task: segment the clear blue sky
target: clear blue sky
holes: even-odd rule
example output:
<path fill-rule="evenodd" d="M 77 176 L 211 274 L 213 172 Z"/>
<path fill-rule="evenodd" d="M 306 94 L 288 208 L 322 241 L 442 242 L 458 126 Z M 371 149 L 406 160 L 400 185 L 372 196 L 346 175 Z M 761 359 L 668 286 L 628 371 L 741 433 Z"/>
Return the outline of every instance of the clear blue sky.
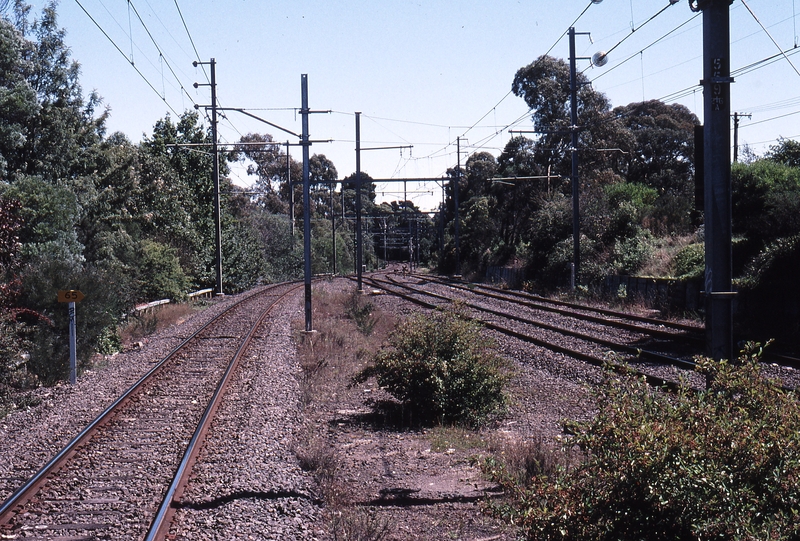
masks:
<path fill-rule="evenodd" d="M 362 152 L 362 170 L 376 178 L 440 176 L 456 162 L 456 137 L 463 136 L 462 164 L 470 153 L 485 150 L 498 155 L 510 136 L 507 130 L 532 128 L 523 100 L 508 94 L 516 71 L 551 49 L 551 56 L 568 58 L 567 28 L 573 23 L 577 31 L 592 34 L 576 38 L 579 57 L 614 48 L 605 67 L 593 69 L 585 59 L 577 64 L 614 105 L 674 96 L 702 119 L 702 93 L 697 85 L 702 76 L 702 17 L 692 13 L 686 0 L 669 7 L 669 0 L 605 0 L 597 5 L 585 0 L 415 0 L 129 0 L 61 0 L 57 11 L 74 58 L 81 63 L 83 90 L 97 90 L 111 108 L 109 131 L 122 131 L 135 142 L 168 112 L 211 102 L 208 87 L 192 88 L 193 82 L 206 82 L 206 76 L 192 60 L 217 60 L 218 99 L 223 107 L 241 107 L 299 134 L 300 76 L 308 73 L 310 108 L 335 112 L 311 116 L 310 137 L 335 142 L 313 145 L 312 153 L 324 154 L 335 163 L 341 179 L 355 170 L 354 111 L 362 111 L 361 134 L 363 147 L 413 145 L 413 149 Z M 738 70 L 786 50 L 788 56 L 737 75 L 732 90 L 732 110 L 753 115 L 740 124 L 740 141 L 762 154 L 779 137 L 800 138 L 800 60 L 797 29 L 800 0 L 735 0 L 731 8 L 731 69 Z M 233 142 L 248 132 L 271 133 L 278 141 L 293 137 L 231 111 L 220 125 L 221 141 Z M 442 193 L 431 184 L 408 187 L 412 199 L 423 208 L 433 208 Z M 396 184 L 379 187 L 387 200 L 398 199 Z M 240 184 L 253 182 L 239 169 L 235 181 Z M 82 9 L 81 4 L 113 41 L 109 40 Z M 31 1 L 37 15 L 45 1 Z M 149 84 L 130 66 L 130 56 Z M 297 146 L 291 152 L 300 159 Z"/>

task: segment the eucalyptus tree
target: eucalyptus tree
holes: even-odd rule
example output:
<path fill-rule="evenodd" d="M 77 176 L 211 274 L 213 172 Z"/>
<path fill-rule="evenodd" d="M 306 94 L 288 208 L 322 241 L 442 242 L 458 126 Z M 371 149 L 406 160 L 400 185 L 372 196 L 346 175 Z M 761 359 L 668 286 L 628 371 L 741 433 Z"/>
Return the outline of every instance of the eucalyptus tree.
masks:
<path fill-rule="evenodd" d="M 49 2 L 43 9 L 40 17 L 30 22 L 30 7 L 22 1 L 17 0 L 14 6 L 16 33 L 12 32 L 7 21 L 3 21 L 2 41 L 6 42 L 4 60 L 15 60 L 15 69 L 2 72 L 11 78 L 4 85 L 12 84 L 15 108 L 14 123 L 9 125 L 16 134 L 14 152 L 5 156 L 7 170 L 13 175 L 36 175 L 48 182 L 58 182 L 83 173 L 87 168 L 84 158 L 85 150 L 100 141 L 104 134 L 108 110 L 98 111 L 102 104 L 100 96 L 94 92 L 85 97 L 79 82 L 80 64 L 71 58 L 69 47 L 65 43 L 65 31 L 58 26 L 55 1 Z M 8 54 L 9 39 L 16 50 L 16 58 Z M 32 107 L 31 98 L 35 99 L 36 107 Z"/>
<path fill-rule="evenodd" d="M 20 161 L 17 156 L 26 142 L 28 130 L 39 110 L 36 93 L 28 81 L 22 68 L 24 60 L 21 54 L 28 45 L 21 32 L 5 19 L 0 18 L 0 109 L 3 121 L 0 125 L 0 178 L 5 178 L 9 172 L 18 168 Z"/>
<path fill-rule="evenodd" d="M 196 285 L 206 287 L 214 283 L 215 239 L 213 161 L 210 150 L 212 141 L 210 130 L 201 123 L 197 111 L 185 111 L 175 123 L 169 114 L 155 123 L 152 136 L 146 136 L 140 145 L 144 163 L 152 163 L 172 178 L 173 188 L 182 194 L 181 204 L 190 217 L 190 224 L 198 244 L 192 248 L 196 258 L 191 270 Z M 230 184 L 226 177 L 228 171 L 226 154 L 221 154 L 220 159 L 220 193 L 228 193 Z M 221 206 L 224 210 L 224 199 L 221 195 Z M 163 160 L 163 165 L 156 165 L 159 160 Z M 160 174 L 156 171 L 156 181 Z"/>
<path fill-rule="evenodd" d="M 782 137 L 778 139 L 777 144 L 771 145 L 765 157 L 769 160 L 793 167 L 800 167 L 800 142 Z"/>
<path fill-rule="evenodd" d="M 532 63 L 518 70 L 512 84 L 512 93 L 524 99 L 531 109 L 531 117 L 537 134 L 535 148 L 535 161 L 544 168 L 552 167 L 554 172 L 565 176 L 570 174 L 571 142 L 571 99 L 569 65 L 562 60 L 544 55 Z M 577 101 L 580 159 L 583 176 L 609 167 L 607 153 L 603 152 L 616 138 L 619 128 L 610 114 L 610 103 L 604 94 L 593 89 L 585 74 L 578 72 L 577 77 Z"/>
<path fill-rule="evenodd" d="M 286 152 L 283 144 L 275 141 L 270 134 L 249 133 L 241 138 L 235 147 L 231 159 L 247 163 L 247 175 L 256 177 L 255 185 L 257 193 L 252 195 L 257 204 L 271 213 L 288 215 L 291 201 L 289 181 L 296 183 L 302 180 L 302 164 L 291 158 Z M 298 185 L 294 185 L 294 200 L 296 204 L 302 200 L 302 188 Z"/>
<path fill-rule="evenodd" d="M 694 128 L 700 121 L 688 108 L 679 104 L 666 104 L 656 99 L 614 108 L 613 113 L 617 122 L 624 127 L 617 140 L 613 154 L 615 171 L 629 183 L 646 186 L 656 191 L 658 196 L 649 219 L 651 228 L 663 232 L 686 232 L 693 228 L 694 166 Z"/>

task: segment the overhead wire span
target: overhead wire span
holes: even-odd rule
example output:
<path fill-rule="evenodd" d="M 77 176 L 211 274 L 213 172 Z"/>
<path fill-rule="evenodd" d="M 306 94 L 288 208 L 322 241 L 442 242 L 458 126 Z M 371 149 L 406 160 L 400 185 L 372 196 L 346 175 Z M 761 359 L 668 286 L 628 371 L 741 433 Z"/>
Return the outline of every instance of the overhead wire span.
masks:
<path fill-rule="evenodd" d="M 606 53 L 607 55 L 611 52 L 633 35 L 636 31 L 640 29 L 652 21 L 663 13 L 675 3 L 671 1 L 665 6 L 660 10 L 645 21 L 637 28 L 633 27 L 633 17 L 631 22 L 631 31 L 628 35 L 624 37 L 616 44 L 609 49 Z"/>
<path fill-rule="evenodd" d="M 791 61 L 781 47 L 772 36 L 763 24 L 758 18 L 749 6 L 745 0 L 741 0 L 742 3 L 754 19 L 759 25 L 772 42 L 791 66 L 795 72 L 800 76 L 800 72 L 797 68 Z"/>
<path fill-rule="evenodd" d="M 594 3 L 590 1 L 589 3 L 570 25 L 556 40 L 540 59 L 548 55 L 554 49 L 557 44 L 568 32 L 570 27 L 573 27 L 577 22 L 588 10 Z M 513 90 L 509 90 L 497 104 L 486 112 L 481 118 L 468 128 L 466 130 L 461 136 L 462 137 L 466 136 L 473 128 L 490 114 L 510 96 L 513 92 Z"/>
<path fill-rule="evenodd" d="M 160 58 L 165 63 L 175 79 L 180 86 L 180 90 L 191 100 L 193 105 L 196 103 L 181 82 L 175 71 L 165 57 L 161 48 L 142 18 L 132 0 L 128 0 L 129 9 L 131 8 L 154 45 L 160 56 Z"/>
<path fill-rule="evenodd" d="M 201 67 L 204 74 L 208 83 L 210 83 L 210 79 L 208 73 L 206 72 L 204 64 L 200 63 L 201 58 L 195 44 L 187 25 L 177 0 L 173 0 L 185 30 L 195 53 L 196 59 Z"/>
<path fill-rule="evenodd" d="M 179 114 L 166 99 L 166 97 L 161 95 L 153 85 L 134 63 L 120 48 L 116 43 L 80 2 L 80 0 L 75 0 L 78 5 L 89 18 L 97 27 L 115 48 L 126 60 L 147 84 L 162 100 L 175 115 L 179 117 Z"/>
<path fill-rule="evenodd" d="M 701 13 L 696 13 L 684 22 L 671 30 L 635 53 L 632 54 L 625 59 L 606 69 L 591 81 L 593 83 L 597 80 L 605 76 L 612 71 L 636 57 L 651 47 L 662 41 L 681 28 L 701 15 Z"/>
<path fill-rule="evenodd" d="M 740 129 L 743 128 L 764 123 L 791 116 L 795 115 L 800 114 L 800 110 L 764 119 L 758 121 L 750 122 L 741 126 Z"/>
<path fill-rule="evenodd" d="M 780 52 L 737 69 L 731 70 L 731 77 L 747 74 L 767 66 L 773 63 L 784 56 L 791 56 L 800 52 L 800 49 L 792 49 L 792 50 Z M 700 88 L 700 83 L 674 92 L 659 98 L 659 101 L 674 101 L 686 96 L 690 95 L 695 92 Z"/>
<path fill-rule="evenodd" d="M 568 32 L 570 27 L 573 27 L 583 16 L 595 2 L 591 0 L 587 5 L 563 33 L 559 36 L 545 53 L 541 55 L 539 61 L 548 55 Z M 512 89 L 494 106 L 487 111 L 482 117 L 463 132 L 460 137 L 464 137 L 473 129 L 485 118 L 513 93 Z M 447 152 L 447 148 L 456 143 L 454 141 L 450 141 L 445 147 L 427 156 L 420 157 L 419 159 L 422 159 L 434 157 L 442 152 Z M 507 127 L 497 131 L 492 137 L 495 137 L 509 126 L 505 126 Z M 528 116 L 527 112 L 524 116 Z"/>

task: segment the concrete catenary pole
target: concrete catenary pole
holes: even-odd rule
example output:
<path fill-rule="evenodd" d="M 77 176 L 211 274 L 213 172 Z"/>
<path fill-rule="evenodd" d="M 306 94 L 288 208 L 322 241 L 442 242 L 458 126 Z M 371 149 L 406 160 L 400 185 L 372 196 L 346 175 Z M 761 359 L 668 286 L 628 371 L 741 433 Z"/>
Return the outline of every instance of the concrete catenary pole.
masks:
<path fill-rule="evenodd" d="M 709 353 L 715 359 L 734 360 L 733 334 L 732 249 L 730 150 L 730 84 L 734 81 L 730 76 L 730 38 L 729 7 L 733 0 L 698 0 L 697 6 L 703 13 L 703 52 L 704 138 L 705 200 L 704 206 L 705 224 L 705 253 L 706 327 Z"/>
<path fill-rule="evenodd" d="M 361 157 L 360 134 L 360 112 L 355 112 L 355 119 L 356 141 L 356 165 L 355 188 L 356 202 L 355 200 L 356 214 L 356 258 L 357 288 L 359 292 L 363 291 L 362 276 L 363 254 L 362 224 L 361 220 L 362 216 L 361 183 Z"/>
<path fill-rule="evenodd" d="M 303 154 L 303 165 L 302 169 L 303 179 L 304 246 L 304 278 L 305 300 L 305 332 L 312 332 L 312 308 L 311 285 L 311 235 L 310 200 L 309 148 L 311 144 L 309 140 L 309 128 L 308 83 L 307 74 L 301 74 L 301 104 L 302 127 L 301 142 Z"/>
<path fill-rule="evenodd" d="M 573 232 L 573 269 L 571 283 L 573 290 L 579 281 L 580 261 L 580 230 L 578 152 L 577 154 L 578 140 L 577 97 L 578 82 L 577 81 L 576 60 L 575 31 L 574 27 L 569 27 L 570 68 L 570 99 L 571 165 Z"/>

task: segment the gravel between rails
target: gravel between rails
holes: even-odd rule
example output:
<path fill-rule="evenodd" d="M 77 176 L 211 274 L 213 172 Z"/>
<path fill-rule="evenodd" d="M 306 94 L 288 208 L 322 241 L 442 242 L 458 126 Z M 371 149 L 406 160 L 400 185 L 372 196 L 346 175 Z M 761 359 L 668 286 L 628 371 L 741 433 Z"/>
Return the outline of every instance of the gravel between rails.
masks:
<path fill-rule="evenodd" d="M 300 425 L 298 390 L 289 322 L 301 306 L 299 293 L 286 299 L 255 341 L 256 348 L 235 374 L 235 385 L 220 411 L 225 415 L 217 424 L 220 433 L 211 433 L 205 459 L 196 472 L 196 478 L 206 480 L 199 489 L 185 493 L 183 514 L 191 517 L 180 524 L 180 539 L 318 539 L 313 529 L 319 514 L 319 505 L 315 496 L 313 480 L 299 468 L 292 452 L 292 441 Z M 17 412 L 2 420 L 2 467 L 0 475 L 5 487 L 4 499 L 119 395 L 192 332 L 237 299 L 227 297 L 184 323 L 152 337 L 141 351 L 116 356 L 104 368 L 86 374 L 75 387 L 62 386 L 42 393 L 46 401 L 27 412 Z M 47 531 L 23 530 L 18 535 L 27 538 L 49 538 Z M 121 478 L 119 489 L 125 491 L 125 480 Z M 100 532 L 97 539 L 107 538 Z"/>
<path fill-rule="evenodd" d="M 264 324 L 251 345 L 251 352 L 242 360 L 218 411 L 200 455 L 192 471 L 192 478 L 180 501 L 170 533 L 177 540 L 220 540 L 239 539 L 312 540 L 324 538 L 324 527 L 320 524 L 321 506 L 312 476 L 301 470 L 293 451 L 302 423 L 302 415 L 295 348 L 291 336 L 291 320 L 300 313 L 301 297 L 293 294 Z"/>
<path fill-rule="evenodd" d="M 141 349 L 135 349 L 106 358 L 97 368 L 81 374 L 76 385 L 60 384 L 53 387 L 37 389 L 34 394 L 42 403 L 24 411 L 17 411 L 0 420 L 0 500 L 5 500 L 23 483 L 32 476 L 82 429 L 143 375 L 194 331 L 238 299 L 238 296 L 227 296 L 200 312 L 195 313 L 180 325 L 174 326 L 148 338 Z"/>

